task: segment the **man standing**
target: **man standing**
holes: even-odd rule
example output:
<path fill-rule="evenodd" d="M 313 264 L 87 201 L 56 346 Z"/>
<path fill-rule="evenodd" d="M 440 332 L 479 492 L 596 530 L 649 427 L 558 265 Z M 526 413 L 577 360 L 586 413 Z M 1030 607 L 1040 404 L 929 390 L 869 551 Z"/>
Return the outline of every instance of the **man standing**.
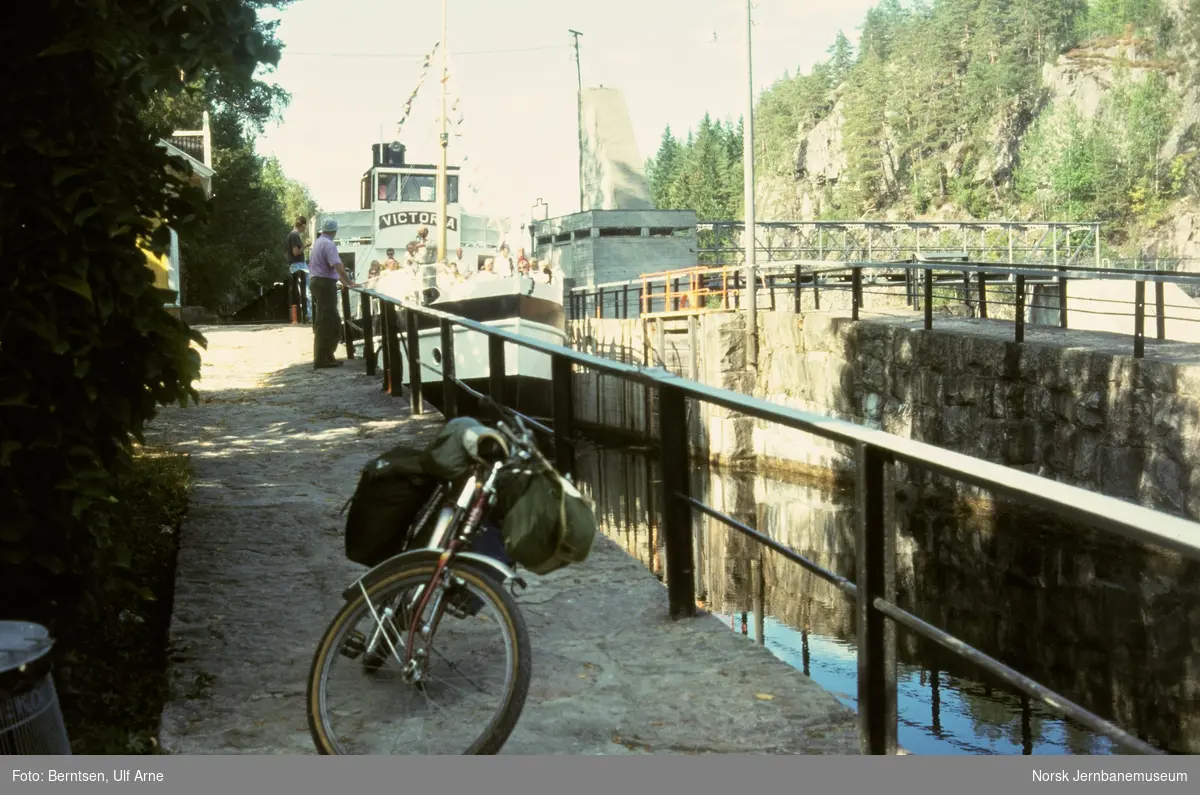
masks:
<path fill-rule="evenodd" d="M 286 240 L 287 258 L 289 265 L 289 294 L 292 311 L 291 317 L 292 323 L 297 323 L 307 319 L 306 304 L 306 283 L 307 277 L 304 253 L 303 232 L 307 225 L 307 218 L 300 216 L 296 218 L 294 227 L 289 233 Z"/>
<path fill-rule="evenodd" d="M 322 224 L 322 233 L 312 245 L 309 267 L 309 284 L 313 299 L 314 354 L 313 361 L 314 369 L 342 366 L 342 362 L 334 358 L 339 338 L 337 302 L 337 281 L 349 287 L 357 286 L 347 275 L 333 239 L 339 225 L 331 217 Z"/>

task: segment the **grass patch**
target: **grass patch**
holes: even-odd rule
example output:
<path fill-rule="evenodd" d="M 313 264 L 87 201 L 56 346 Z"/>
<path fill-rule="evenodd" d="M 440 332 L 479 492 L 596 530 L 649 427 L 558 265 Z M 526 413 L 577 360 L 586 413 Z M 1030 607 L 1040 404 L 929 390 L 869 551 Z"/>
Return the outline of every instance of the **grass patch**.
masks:
<path fill-rule="evenodd" d="M 136 448 L 131 475 L 121 489 L 132 516 L 129 531 L 130 567 L 124 574 L 132 588 L 132 597 L 96 595 L 101 601 L 99 622 L 76 624 L 69 636 L 61 638 L 55 676 L 74 755 L 158 754 L 157 736 L 162 710 L 169 692 L 166 670 L 168 634 L 172 610 L 179 527 L 187 509 L 191 469 L 187 455 L 156 448 Z"/>

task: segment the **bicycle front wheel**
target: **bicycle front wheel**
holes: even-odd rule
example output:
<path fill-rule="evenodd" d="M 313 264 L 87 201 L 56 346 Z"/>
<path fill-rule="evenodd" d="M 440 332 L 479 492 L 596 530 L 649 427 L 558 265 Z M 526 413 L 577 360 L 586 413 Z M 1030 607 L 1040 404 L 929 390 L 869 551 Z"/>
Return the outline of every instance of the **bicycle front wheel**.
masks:
<path fill-rule="evenodd" d="M 508 739 L 523 708 L 531 677 L 531 648 L 527 627 L 514 598 L 498 581 L 477 567 L 458 560 L 447 566 L 448 587 L 443 591 L 441 617 L 434 623 L 434 598 L 418 616 L 420 596 L 434 575 L 437 561 L 423 561 L 400 566 L 345 603 L 318 644 L 308 684 L 309 727 L 320 754 L 496 754 Z M 416 626 L 413 661 L 405 665 L 409 626 Z M 435 628 L 432 638 L 424 631 L 432 624 Z"/>

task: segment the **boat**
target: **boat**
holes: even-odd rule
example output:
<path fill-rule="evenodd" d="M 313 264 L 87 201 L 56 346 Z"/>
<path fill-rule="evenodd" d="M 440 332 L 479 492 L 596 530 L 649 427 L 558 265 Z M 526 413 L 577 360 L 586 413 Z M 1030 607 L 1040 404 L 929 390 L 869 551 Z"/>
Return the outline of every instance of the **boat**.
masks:
<path fill-rule="evenodd" d="M 499 255 L 500 246 L 507 244 L 513 254 L 525 244 L 506 239 L 512 228 L 510 220 L 467 213 L 460 200 L 461 167 L 448 165 L 446 123 L 445 84 L 443 80 L 441 155 L 439 165 L 407 163 L 405 146 L 397 141 L 372 144 L 372 164 L 360 180 L 360 210 L 321 214 L 320 221 L 332 217 L 340 224 L 335 242 L 355 281 L 389 297 L 416 301 L 435 309 L 550 344 L 566 345 L 562 272 L 530 276 L 496 275 L 483 270 L 486 261 Z M 551 356 L 507 343 L 504 403 L 529 417 L 544 418 L 552 416 Z M 384 263 L 391 248 L 397 261 L 404 263 L 407 245 L 416 239 L 419 228 L 425 227 L 438 253 L 449 252 L 465 280 L 442 279 L 437 288 L 426 290 L 419 277 L 397 270 L 368 281 L 371 262 Z M 455 376 L 473 390 L 487 394 L 490 376 L 487 335 L 457 327 L 453 337 Z M 428 402 L 442 409 L 441 336 L 437 321 L 420 316 L 418 324 L 422 393 Z M 459 411 L 472 412 L 476 401 L 460 389 L 458 397 Z M 401 344 L 404 361 L 402 383 L 409 387 L 410 379 L 406 345 Z"/>

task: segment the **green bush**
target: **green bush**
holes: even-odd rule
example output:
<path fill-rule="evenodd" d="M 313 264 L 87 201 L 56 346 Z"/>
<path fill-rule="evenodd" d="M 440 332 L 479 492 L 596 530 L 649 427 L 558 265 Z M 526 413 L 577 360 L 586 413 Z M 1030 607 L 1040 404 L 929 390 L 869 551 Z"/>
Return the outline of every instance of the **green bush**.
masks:
<path fill-rule="evenodd" d="M 224 81 L 251 85 L 256 66 L 279 56 L 268 29 L 257 20 L 257 0 L 188 0 L 187 4 L 152 0 L 45 0 L 23 7 L 21 24 L 5 25 L 2 39 L 7 76 L 2 84 L 6 123 L 0 127 L 0 259 L 0 426 L 0 612 L 45 622 L 84 607 L 131 558 L 123 529 L 129 509 L 117 499 L 119 480 L 129 472 L 131 439 L 138 439 L 159 405 L 194 398 L 202 338 L 163 309 L 171 295 L 156 288 L 138 243 L 148 240 L 156 253 L 166 251 L 168 223 L 186 236 L 206 211 L 203 196 L 169 168 L 175 162 L 156 142 L 170 130 L 156 129 L 141 117 L 152 96 L 169 95 L 200 76 L 220 73 Z"/>

